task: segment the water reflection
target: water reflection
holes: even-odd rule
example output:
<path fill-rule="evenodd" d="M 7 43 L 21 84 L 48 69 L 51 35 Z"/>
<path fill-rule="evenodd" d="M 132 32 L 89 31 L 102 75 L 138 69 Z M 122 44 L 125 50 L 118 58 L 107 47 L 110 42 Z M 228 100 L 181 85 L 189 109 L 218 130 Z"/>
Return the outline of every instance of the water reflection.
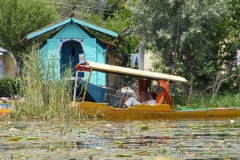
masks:
<path fill-rule="evenodd" d="M 236 158 L 240 157 L 240 148 L 239 144 L 240 130 L 240 120 L 235 118 L 233 122 L 228 119 L 208 119 L 201 120 L 177 120 L 131 121 L 85 121 L 73 120 L 66 122 L 16 122 L 12 123 L 6 122 L 1 123 L 0 140 L 0 157 L 3 159 L 22 159 L 26 158 L 35 159 L 108 159 L 114 159 L 117 157 L 124 157 L 127 159 L 156 159 L 160 157 L 164 157 L 176 159 L 213 159 Z"/>

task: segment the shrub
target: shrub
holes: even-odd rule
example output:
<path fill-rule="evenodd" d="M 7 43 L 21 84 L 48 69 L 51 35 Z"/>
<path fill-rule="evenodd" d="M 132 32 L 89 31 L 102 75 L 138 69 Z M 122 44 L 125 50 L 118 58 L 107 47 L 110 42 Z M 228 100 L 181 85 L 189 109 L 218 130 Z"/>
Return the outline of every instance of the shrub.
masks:
<path fill-rule="evenodd" d="M 17 85 L 16 80 L 9 78 L 3 78 L 1 79 L 0 80 L 0 97 L 10 97 L 15 94 L 16 94 L 18 89 L 16 83 Z"/>

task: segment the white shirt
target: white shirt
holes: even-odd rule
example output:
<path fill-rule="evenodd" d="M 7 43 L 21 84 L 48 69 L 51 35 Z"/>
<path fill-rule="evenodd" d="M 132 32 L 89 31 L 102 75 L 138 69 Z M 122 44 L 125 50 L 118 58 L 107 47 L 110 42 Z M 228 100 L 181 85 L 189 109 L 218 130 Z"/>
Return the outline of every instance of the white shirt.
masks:
<path fill-rule="evenodd" d="M 156 100 L 149 100 L 147 104 L 149 105 L 153 105 L 156 104 Z"/>

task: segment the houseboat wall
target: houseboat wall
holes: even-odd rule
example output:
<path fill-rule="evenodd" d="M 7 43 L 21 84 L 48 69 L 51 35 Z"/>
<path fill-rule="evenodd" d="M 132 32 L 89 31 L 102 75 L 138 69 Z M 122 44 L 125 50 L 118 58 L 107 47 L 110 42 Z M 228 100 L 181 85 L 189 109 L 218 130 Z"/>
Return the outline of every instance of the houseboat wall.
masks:
<path fill-rule="evenodd" d="M 52 37 L 50 38 L 52 39 L 47 39 L 47 41 L 44 46 L 40 47 L 40 52 L 46 60 L 46 61 L 52 58 L 54 59 L 53 62 L 55 64 L 57 73 L 58 73 L 56 77 L 59 78 L 61 77 L 61 68 L 66 65 L 70 63 L 71 63 L 71 66 L 74 70 L 75 65 L 79 62 L 79 54 L 85 53 L 85 60 L 94 62 L 105 63 L 105 55 L 106 51 L 98 44 L 96 38 L 93 38 L 88 34 L 78 25 L 74 23 L 68 23 Z M 96 85 L 105 85 L 106 83 L 105 73 L 104 73 L 93 71 L 92 73 L 90 82 Z M 79 75 L 80 77 L 84 77 L 86 80 L 88 77 L 89 73 L 86 72 Z M 43 54 L 47 53 L 47 55 Z"/>

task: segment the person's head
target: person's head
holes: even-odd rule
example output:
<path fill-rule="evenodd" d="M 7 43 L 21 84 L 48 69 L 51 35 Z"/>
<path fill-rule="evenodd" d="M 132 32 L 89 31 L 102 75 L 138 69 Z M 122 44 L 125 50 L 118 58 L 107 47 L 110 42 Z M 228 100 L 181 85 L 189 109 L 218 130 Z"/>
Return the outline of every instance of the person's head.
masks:
<path fill-rule="evenodd" d="M 146 98 L 146 92 L 145 91 L 141 91 L 139 95 L 139 98 L 142 99 Z"/>
<path fill-rule="evenodd" d="M 150 97 L 148 98 L 155 100 L 157 95 L 155 92 L 151 92 L 150 95 Z"/>

